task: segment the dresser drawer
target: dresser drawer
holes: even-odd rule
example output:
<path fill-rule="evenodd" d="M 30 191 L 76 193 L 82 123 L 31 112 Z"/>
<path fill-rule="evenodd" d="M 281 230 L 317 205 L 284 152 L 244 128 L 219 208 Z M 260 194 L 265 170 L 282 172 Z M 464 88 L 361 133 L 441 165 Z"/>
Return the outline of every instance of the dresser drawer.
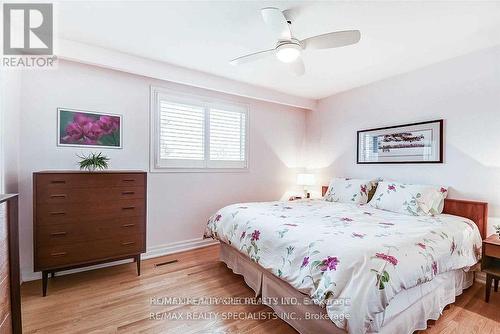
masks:
<path fill-rule="evenodd" d="M 485 249 L 485 253 L 484 255 L 500 259 L 500 245 L 489 244 L 485 243 L 484 245 Z"/>
<path fill-rule="evenodd" d="M 100 188 L 67 188 L 59 186 L 57 187 L 39 187 L 37 190 L 37 202 L 40 204 L 55 203 L 53 204 L 74 203 L 92 203 L 104 201 L 131 199 L 143 199 L 145 195 L 145 191 L 144 187 L 140 186 L 109 187 L 104 189 Z"/>
<path fill-rule="evenodd" d="M 144 234 L 136 234 L 136 235 L 125 237 L 118 237 L 111 239 L 95 240 L 97 241 L 65 244 L 61 245 L 41 246 L 37 247 L 37 251 L 35 259 L 35 271 L 40 269 L 46 270 L 68 266 L 72 266 L 101 261 L 114 257 L 126 256 L 141 253 L 145 251 Z"/>
<path fill-rule="evenodd" d="M 79 222 L 83 224 L 89 221 L 102 221 L 119 218 L 145 216 L 145 203 L 144 199 L 135 199 L 131 200 L 107 201 L 94 202 L 91 207 L 80 203 L 42 204 L 37 205 L 36 214 L 37 224 L 43 225 L 46 224 L 71 224 Z"/>
<path fill-rule="evenodd" d="M 143 217 L 128 217 L 126 218 L 116 218 L 107 220 L 99 221 L 69 222 L 61 224 L 38 225 L 36 232 L 37 247 L 44 246 L 52 246 L 106 239 L 112 239 L 126 237 L 145 233 L 145 223 Z"/>
<path fill-rule="evenodd" d="M 40 173 L 36 175 L 36 183 L 37 189 L 48 188 L 59 188 L 63 187 L 72 188 L 83 188 L 106 187 L 137 186 L 145 186 L 145 174 L 141 173 Z"/>

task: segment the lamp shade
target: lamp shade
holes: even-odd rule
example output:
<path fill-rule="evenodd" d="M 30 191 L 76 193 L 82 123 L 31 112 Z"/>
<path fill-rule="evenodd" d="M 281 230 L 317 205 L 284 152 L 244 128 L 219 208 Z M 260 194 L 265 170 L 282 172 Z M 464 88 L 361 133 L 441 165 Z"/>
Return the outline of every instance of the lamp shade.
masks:
<path fill-rule="evenodd" d="M 302 174 L 297 174 L 297 185 L 306 186 L 311 186 L 315 184 L 315 176 L 314 174 L 310 174 L 300 173 Z"/>

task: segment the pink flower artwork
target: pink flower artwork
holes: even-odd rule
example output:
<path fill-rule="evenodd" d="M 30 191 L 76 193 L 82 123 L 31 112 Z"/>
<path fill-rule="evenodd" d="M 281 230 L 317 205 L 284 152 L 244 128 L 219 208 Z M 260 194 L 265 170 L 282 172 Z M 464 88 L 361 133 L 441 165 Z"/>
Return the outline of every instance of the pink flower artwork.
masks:
<path fill-rule="evenodd" d="M 121 147 L 121 116 L 107 115 L 96 113 L 83 112 L 71 110 L 59 109 L 59 145 L 97 146 L 104 147 Z"/>

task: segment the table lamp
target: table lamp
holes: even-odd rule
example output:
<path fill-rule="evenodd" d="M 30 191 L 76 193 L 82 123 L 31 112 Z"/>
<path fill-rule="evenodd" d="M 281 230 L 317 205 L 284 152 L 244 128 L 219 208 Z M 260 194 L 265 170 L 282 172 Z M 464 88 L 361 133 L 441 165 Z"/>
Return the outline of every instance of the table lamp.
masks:
<path fill-rule="evenodd" d="M 298 174 L 297 175 L 297 185 L 305 187 L 304 188 L 304 194 L 306 198 L 310 198 L 310 194 L 307 189 L 308 186 L 312 186 L 315 185 L 315 176 L 314 174 L 300 173 Z"/>

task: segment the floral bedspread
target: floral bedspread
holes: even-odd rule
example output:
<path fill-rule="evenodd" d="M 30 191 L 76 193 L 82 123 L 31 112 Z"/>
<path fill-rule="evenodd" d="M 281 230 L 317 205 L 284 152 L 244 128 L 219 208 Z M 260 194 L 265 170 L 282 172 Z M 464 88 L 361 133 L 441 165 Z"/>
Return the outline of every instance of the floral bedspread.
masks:
<path fill-rule="evenodd" d="M 477 226 L 469 219 L 444 214 L 435 216 L 410 216 L 383 211 L 369 206 L 328 202 L 321 200 L 249 203 L 231 205 L 221 209 L 209 219 L 204 237 L 212 237 L 228 244 L 245 254 L 253 261 L 311 297 L 316 304 L 325 307 L 330 318 L 337 326 L 353 333 L 363 333 L 379 329 L 374 316 L 384 310 L 395 295 L 404 289 L 409 289 L 432 279 L 438 274 L 461 268 L 467 269 L 479 261 L 481 249 L 481 238 Z"/>

